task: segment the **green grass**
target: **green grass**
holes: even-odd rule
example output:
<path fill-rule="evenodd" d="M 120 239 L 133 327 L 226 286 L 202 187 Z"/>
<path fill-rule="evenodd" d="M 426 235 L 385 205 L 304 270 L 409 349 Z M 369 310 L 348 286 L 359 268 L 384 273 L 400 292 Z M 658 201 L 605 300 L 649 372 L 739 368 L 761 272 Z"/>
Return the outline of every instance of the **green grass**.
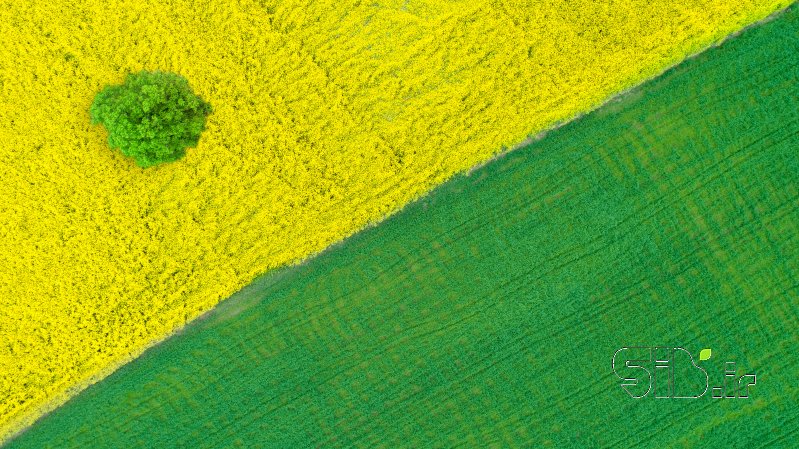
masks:
<path fill-rule="evenodd" d="M 782 16 L 688 62 L 612 104 L 468 175 L 455 179 L 376 228 L 366 230 L 302 266 L 266 275 L 200 320 L 68 403 L 10 444 L 10 448 L 322 447 L 405 448 L 437 447 L 680 448 L 790 448 L 799 437 L 799 243 L 799 10 L 795 8 Z M 611 370 L 611 359 L 617 348 L 633 345 L 683 346 L 692 352 L 698 364 L 700 349 L 712 348 L 712 358 L 700 363 L 718 384 L 725 360 L 759 376 L 749 399 L 630 399 Z"/>

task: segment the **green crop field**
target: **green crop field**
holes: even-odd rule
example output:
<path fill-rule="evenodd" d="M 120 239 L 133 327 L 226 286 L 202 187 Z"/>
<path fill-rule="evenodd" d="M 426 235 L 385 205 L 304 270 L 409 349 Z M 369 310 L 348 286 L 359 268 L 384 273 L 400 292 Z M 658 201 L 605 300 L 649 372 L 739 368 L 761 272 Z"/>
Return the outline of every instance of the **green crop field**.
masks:
<path fill-rule="evenodd" d="M 407 448 L 435 447 L 674 448 L 794 448 L 799 437 L 799 195 L 799 9 L 794 9 L 690 61 L 597 111 L 440 188 L 382 224 L 358 234 L 303 265 L 268 274 L 183 331 L 77 397 L 9 444 L 8 448 L 247 447 L 292 448 L 318 447 Z M 736 375 L 751 373 L 758 377 L 747 398 L 713 399 L 710 392 L 697 399 L 629 397 L 613 370 L 613 354 L 625 346 L 685 347 L 709 376 L 709 386 L 722 385 L 725 362 L 736 362 Z M 711 359 L 699 362 L 699 351 L 711 348 Z"/>

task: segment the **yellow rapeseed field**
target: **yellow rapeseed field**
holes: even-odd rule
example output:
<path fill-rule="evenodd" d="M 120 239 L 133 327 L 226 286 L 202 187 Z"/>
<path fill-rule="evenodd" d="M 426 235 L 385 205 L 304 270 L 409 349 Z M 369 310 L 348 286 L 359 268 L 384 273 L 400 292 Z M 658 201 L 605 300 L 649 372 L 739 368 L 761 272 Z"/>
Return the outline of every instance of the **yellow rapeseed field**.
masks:
<path fill-rule="evenodd" d="M 787 0 L 387 0 L 366 1 L 326 0 L 11 0 L 0 5 L 0 376 L 0 441 L 210 308 L 266 270 L 300 260 L 382 218 L 443 181 L 554 124 L 597 106 L 612 94 L 632 86 L 731 33 L 791 3 Z M 121 82 L 128 71 L 167 70 L 183 75 L 214 110 L 200 144 L 179 162 L 145 170 L 106 147 L 104 128 L 89 125 L 88 107 L 103 85 Z"/>

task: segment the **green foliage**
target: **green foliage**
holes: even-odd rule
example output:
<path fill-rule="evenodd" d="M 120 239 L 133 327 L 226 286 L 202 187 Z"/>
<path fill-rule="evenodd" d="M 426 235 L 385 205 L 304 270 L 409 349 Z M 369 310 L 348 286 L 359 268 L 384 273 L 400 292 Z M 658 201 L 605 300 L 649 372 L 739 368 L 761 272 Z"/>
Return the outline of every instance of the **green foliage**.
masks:
<path fill-rule="evenodd" d="M 193 93 L 186 79 L 173 73 L 143 71 L 136 74 L 129 74 L 122 85 L 106 86 L 95 98 L 89 112 L 93 124 L 103 124 L 109 132 L 108 147 L 119 149 L 125 155 L 133 158 L 138 165 L 143 168 L 177 160 L 184 156 L 186 147 L 195 147 L 204 128 L 206 116 L 212 112 L 211 106 Z"/>

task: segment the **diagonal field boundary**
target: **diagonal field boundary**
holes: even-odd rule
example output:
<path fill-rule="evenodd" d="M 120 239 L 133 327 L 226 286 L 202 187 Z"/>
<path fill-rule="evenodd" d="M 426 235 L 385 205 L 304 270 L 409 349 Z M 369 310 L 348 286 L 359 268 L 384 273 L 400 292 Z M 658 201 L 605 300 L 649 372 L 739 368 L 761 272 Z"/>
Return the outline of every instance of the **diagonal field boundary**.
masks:
<path fill-rule="evenodd" d="M 752 448 L 791 448 L 799 425 L 799 354 L 795 351 L 799 333 L 799 8 L 679 66 L 611 104 L 465 176 L 455 178 L 379 226 L 356 235 L 304 265 L 267 274 L 198 321 L 74 399 L 10 443 L 7 448 L 132 447 L 365 447 Z M 681 346 L 696 355 L 706 347 L 714 355 L 702 363 L 713 385 L 721 384 L 725 362 L 734 361 L 740 372 L 758 375 L 748 399 L 631 399 L 612 370 L 613 353 L 625 346 Z"/>
<path fill-rule="evenodd" d="M 659 74 L 663 70 L 790 5 L 794 0 L 376 0 L 101 0 L 17 0 L 0 6 L 0 401 L 0 442 L 174 333 L 265 272 L 308 259 L 336 242 L 386 218 L 455 174 L 469 170 L 533 135 L 595 108 L 610 97 Z M 88 110 L 97 91 L 143 69 L 180 73 L 214 109 L 199 144 L 178 162 L 143 170 L 116 151 L 109 150 L 105 128 L 91 125 Z"/>

